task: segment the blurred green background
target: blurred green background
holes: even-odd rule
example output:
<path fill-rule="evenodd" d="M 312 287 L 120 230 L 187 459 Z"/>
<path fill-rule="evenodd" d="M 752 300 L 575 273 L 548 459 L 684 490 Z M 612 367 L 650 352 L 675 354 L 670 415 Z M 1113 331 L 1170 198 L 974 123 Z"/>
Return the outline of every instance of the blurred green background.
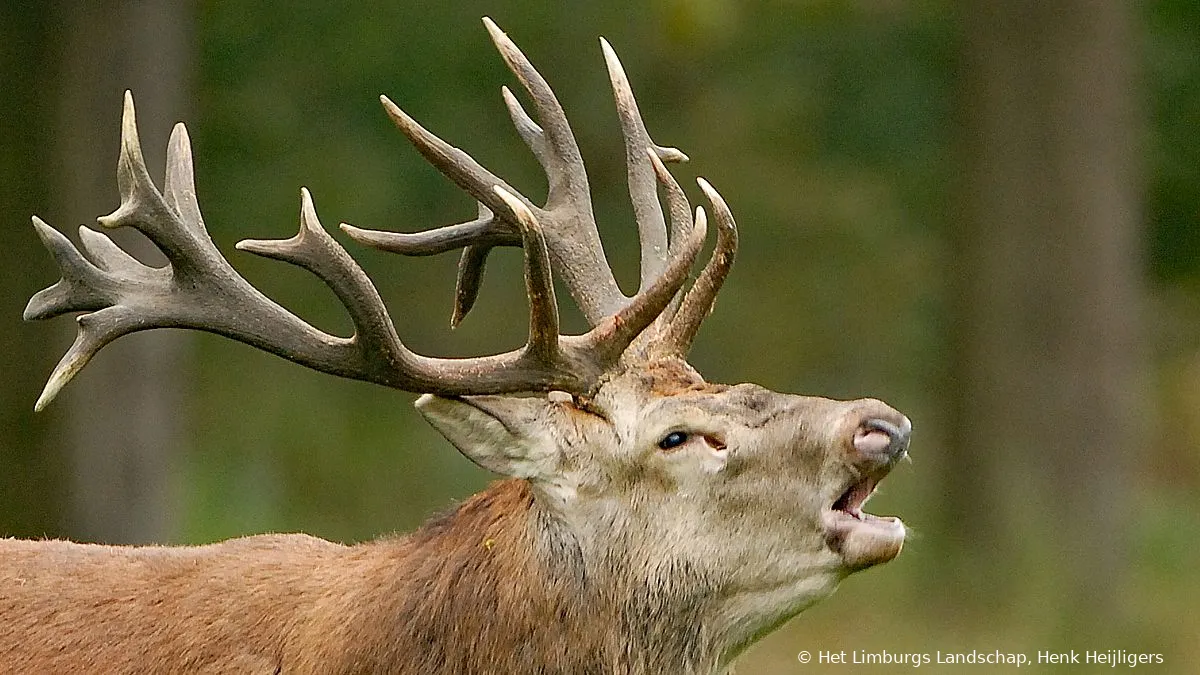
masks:
<path fill-rule="evenodd" d="M 545 181 L 507 120 L 498 87 L 514 85 L 478 20 L 492 16 L 540 68 L 564 104 L 586 159 L 608 257 L 628 290 L 636 278 L 636 239 L 624 184 L 624 157 L 597 38 L 605 35 L 621 56 L 654 139 L 691 155 L 677 177 L 707 176 L 731 203 L 743 237 L 738 261 L 691 360 L 712 381 L 752 381 L 780 391 L 885 399 L 915 420 L 914 461 L 891 476 L 870 510 L 901 515 L 914 531 L 900 559 L 847 580 L 838 594 L 764 640 L 744 658 L 739 673 L 898 672 L 910 667 L 799 665 L 797 651 L 1121 650 L 1163 653 L 1153 672 L 1200 673 L 1200 235 L 1200 4 L 1186 0 L 955 3 L 933 0 L 538 2 L 499 0 L 487 3 L 264 2 L 6 3 L 0 10 L 0 185 L 3 354 L 0 365 L 0 534 L 116 542 L 198 543 L 255 532 L 300 530 L 347 543 L 413 527 L 490 480 L 420 420 L 406 394 L 320 375 L 217 337 L 168 332 L 130 336 L 105 349 L 45 413 L 30 411 L 44 380 L 72 339 L 72 321 L 26 324 L 18 318 L 27 298 L 59 276 L 27 223 L 34 212 L 65 232 L 115 208 L 121 90 L 134 90 L 144 151 L 157 176 L 171 123 L 186 119 L 193 140 L 200 205 L 215 242 L 253 283 L 318 326 L 345 334 L 349 323 L 329 291 L 300 270 L 233 251 L 239 238 L 289 236 L 297 227 L 299 186 L 311 188 L 322 222 L 409 231 L 473 218 L 474 204 L 421 160 L 381 112 L 376 96 L 385 92 L 417 119 L 538 201 Z M 404 260 L 347 244 L 381 289 L 406 343 L 421 353 L 450 356 L 486 353 L 519 345 L 526 322 L 517 251 L 494 254 L 478 306 L 457 331 L 448 327 L 456 255 Z"/>

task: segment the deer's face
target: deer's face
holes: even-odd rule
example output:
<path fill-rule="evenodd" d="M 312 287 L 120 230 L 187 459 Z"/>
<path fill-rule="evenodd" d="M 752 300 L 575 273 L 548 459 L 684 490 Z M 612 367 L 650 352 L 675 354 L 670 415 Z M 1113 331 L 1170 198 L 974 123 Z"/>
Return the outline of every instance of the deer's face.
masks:
<path fill-rule="evenodd" d="M 860 508 L 877 484 L 906 453 L 911 425 L 905 416 L 876 400 L 843 401 L 781 394 L 750 384 L 731 386 L 706 384 L 683 365 L 626 372 L 611 379 L 588 402 L 566 397 L 474 397 L 467 399 L 423 398 L 418 404 L 428 419 L 467 455 L 488 469 L 531 481 L 540 505 L 560 519 L 578 539 L 586 560 L 617 562 L 627 567 L 617 573 L 654 579 L 666 570 L 688 569 L 717 593 L 762 602 L 766 620 L 787 618 L 828 593 L 847 573 L 893 559 L 901 549 L 906 529 L 898 519 L 867 515 Z"/>

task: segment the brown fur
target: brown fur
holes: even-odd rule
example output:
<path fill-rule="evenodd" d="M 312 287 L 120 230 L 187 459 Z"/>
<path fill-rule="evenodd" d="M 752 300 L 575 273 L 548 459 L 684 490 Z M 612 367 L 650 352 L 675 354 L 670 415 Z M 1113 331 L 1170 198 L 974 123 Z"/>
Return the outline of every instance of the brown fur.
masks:
<path fill-rule="evenodd" d="M 657 396 L 673 396 L 686 391 L 709 393 L 717 393 L 728 389 L 727 385 L 706 382 L 690 365 L 678 358 L 668 360 L 658 360 L 646 363 L 641 370 L 640 374 L 646 390 Z"/>
<path fill-rule="evenodd" d="M 678 618 L 649 611 L 653 599 L 633 593 L 599 593 L 585 574 L 569 536 L 537 509 L 526 482 L 505 479 L 409 536 L 347 547 L 303 535 L 260 535 L 194 548 L 101 546 L 58 541 L 0 541 L 0 645 L 5 672 L 202 673 L 408 673 L 425 675 L 479 673 L 646 673 L 691 671 L 676 655 L 697 648 L 697 635 L 659 634 L 637 644 L 627 638 Z"/>

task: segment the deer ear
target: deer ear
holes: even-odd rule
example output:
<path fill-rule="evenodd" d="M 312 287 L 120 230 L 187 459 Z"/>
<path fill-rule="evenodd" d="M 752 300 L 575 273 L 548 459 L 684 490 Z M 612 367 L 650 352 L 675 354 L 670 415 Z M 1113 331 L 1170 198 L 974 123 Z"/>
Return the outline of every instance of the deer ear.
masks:
<path fill-rule="evenodd" d="M 487 470 L 510 477 L 547 481 L 555 476 L 559 451 L 549 423 L 555 403 L 539 397 L 473 396 L 449 398 L 426 394 L 416 401 L 415 406 L 428 422 L 468 458 Z"/>

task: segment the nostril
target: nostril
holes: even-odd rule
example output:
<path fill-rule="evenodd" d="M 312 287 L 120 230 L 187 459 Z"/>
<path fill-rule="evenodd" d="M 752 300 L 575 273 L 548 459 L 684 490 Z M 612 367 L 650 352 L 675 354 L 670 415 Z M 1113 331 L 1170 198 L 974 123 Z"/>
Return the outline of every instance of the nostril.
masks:
<path fill-rule="evenodd" d="M 883 430 L 872 428 L 864 425 L 856 431 L 853 441 L 855 449 L 860 453 L 867 455 L 879 455 L 887 453 L 892 441 L 891 436 Z"/>
<path fill-rule="evenodd" d="M 904 416 L 900 425 L 882 419 L 874 418 L 864 421 L 856 431 L 853 440 L 853 445 L 859 453 L 869 456 L 885 456 L 891 460 L 898 459 L 907 450 L 911 433 L 911 422 Z"/>

